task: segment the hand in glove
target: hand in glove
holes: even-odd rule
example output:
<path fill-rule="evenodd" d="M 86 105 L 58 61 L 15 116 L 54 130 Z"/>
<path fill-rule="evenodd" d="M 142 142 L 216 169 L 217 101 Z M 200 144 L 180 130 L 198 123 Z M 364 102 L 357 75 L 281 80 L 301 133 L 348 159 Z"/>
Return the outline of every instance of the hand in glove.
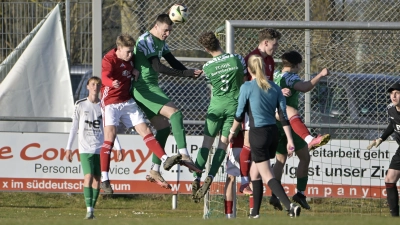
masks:
<path fill-rule="evenodd" d="M 370 143 L 371 144 L 367 146 L 368 151 L 369 150 L 373 147 L 377 147 L 382 143 L 382 139 L 380 138 L 375 140 L 374 140 Z"/>

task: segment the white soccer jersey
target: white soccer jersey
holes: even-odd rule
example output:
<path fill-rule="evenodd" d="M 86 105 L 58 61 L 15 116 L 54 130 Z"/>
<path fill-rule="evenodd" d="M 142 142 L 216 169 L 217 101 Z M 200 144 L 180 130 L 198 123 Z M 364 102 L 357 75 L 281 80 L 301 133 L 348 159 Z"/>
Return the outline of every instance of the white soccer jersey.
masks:
<path fill-rule="evenodd" d="M 75 109 L 72 118 L 73 121 L 66 149 L 71 149 L 72 144 L 74 140 L 76 134 L 78 131 L 78 143 L 79 153 L 86 153 L 99 154 L 102 145 L 104 140 L 103 128 L 102 121 L 102 115 L 101 111 L 100 102 L 96 103 L 91 103 L 87 98 L 83 98 L 85 99 L 78 100 L 75 105 Z"/>

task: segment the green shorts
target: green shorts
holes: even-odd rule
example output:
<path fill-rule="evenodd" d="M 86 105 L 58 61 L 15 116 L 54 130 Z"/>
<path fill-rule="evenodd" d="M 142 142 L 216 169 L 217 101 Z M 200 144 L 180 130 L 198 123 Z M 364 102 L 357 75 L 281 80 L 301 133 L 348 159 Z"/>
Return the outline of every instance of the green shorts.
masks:
<path fill-rule="evenodd" d="M 83 173 L 84 175 L 91 174 L 95 176 L 101 176 L 100 163 L 100 155 L 98 154 L 85 153 L 81 153 L 80 155 L 80 159 L 82 167 Z"/>
<path fill-rule="evenodd" d="M 216 137 L 221 130 L 221 136 L 228 137 L 229 135 L 231 126 L 232 126 L 237 107 L 237 100 L 233 99 L 228 99 L 228 101 L 226 97 L 223 98 L 213 97 L 209 106 L 206 117 L 206 121 L 204 130 L 204 134 L 211 137 Z"/>
<path fill-rule="evenodd" d="M 147 86 L 147 89 L 142 89 L 134 88 L 134 96 L 135 100 L 138 105 L 143 111 L 148 119 L 150 119 L 159 114 L 159 112 L 164 105 L 171 101 L 170 99 L 163 91 L 160 87 L 153 85 L 149 86 Z"/>
<path fill-rule="evenodd" d="M 277 154 L 281 154 L 286 155 L 287 153 L 287 139 L 285 133 L 281 124 L 278 120 L 277 122 L 277 126 L 280 134 L 279 143 L 277 149 Z M 295 148 L 295 151 L 301 150 L 302 148 L 306 147 L 307 143 L 299 136 L 292 130 L 292 132 L 291 132 Z"/>

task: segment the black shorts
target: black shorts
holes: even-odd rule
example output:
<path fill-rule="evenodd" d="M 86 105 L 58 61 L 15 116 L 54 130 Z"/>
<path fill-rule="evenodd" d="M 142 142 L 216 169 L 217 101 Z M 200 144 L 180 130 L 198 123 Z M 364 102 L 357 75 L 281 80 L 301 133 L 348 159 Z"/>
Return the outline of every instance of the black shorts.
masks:
<path fill-rule="evenodd" d="M 251 127 L 249 131 L 249 139 L 251 151 L 251 157 L 253 161 L 257 163 L 269 160 L 275 158 L 276 151 L 278 146 L 279 132 L 277 127 L 274 123 L 273 125 L 269 125 L 264 127 Z"/>
<path fill-rule="evenodd" d="M 389 166 L 389 169 L 400 170 L 400 147 L 393 156 Z"/>

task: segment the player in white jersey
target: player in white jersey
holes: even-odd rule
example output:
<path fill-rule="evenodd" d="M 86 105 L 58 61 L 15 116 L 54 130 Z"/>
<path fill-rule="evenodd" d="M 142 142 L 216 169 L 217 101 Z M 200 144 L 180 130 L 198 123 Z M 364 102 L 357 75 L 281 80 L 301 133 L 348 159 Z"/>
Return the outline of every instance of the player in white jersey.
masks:
<path fill-rule="evenodd" d="M 72 124 L 66 149 L 66 157 L 69 162 L 72 162 L 72 144 L 78 130 L 78 142 L 79 154 L 84 176 L 84 187 L 83 189 L 87 212 L 85 219 L 94 219 L 94 209 L 100 190 L 100 179 L 101 175 L 100 168 L 100 152 L 104 139 L 102 120 L 102 114 L 100 104 L 99 94 L 101 83 L 101 79 L 97 77 L 91 77 L 87 83 L 87 88 L 89 92 L 88 97 L 77 101 L 75 105 L 75 110 L 72 119 Z M 114 147 L 117 149 L 118 160 L 122 160 L 121 147 L 117 138 L 116 138 Z"/>

